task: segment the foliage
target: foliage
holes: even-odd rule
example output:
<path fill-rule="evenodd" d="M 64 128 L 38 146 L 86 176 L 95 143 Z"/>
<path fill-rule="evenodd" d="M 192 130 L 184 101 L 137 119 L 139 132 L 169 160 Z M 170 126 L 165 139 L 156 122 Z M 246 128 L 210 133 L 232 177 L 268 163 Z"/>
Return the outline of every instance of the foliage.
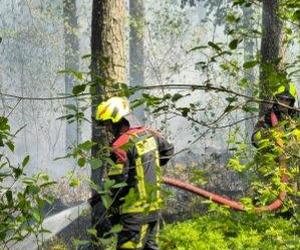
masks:
<path fill-rule="evenodd" d="M 259 54 L 250 60 L 241 58 L 244 43 L 246 39 L 254 40 L 261 37 L 261 30 L 257 24 L 253 27 L 241 27 L 242 14 L 240 8 L 251 8 L 250 1 L 233 1 L 231 10 L 226 13 L 226 30 L 227 42 L 212 40 L 187 50 L 187 55 L 196 54 L 201 56 L 195 67 L 203 78 L 203 85 L 186 86 L 190 91 L 175 93 L 165 93 L 163 90 L 161 95 L 145 91 L 140 99 L 133 101 L 134 107 L 145 103 L 155 117 L 168 113 L 177 117 L 182 117 L 193 124 L 194 133 L 196 137 L 204 126 L 214 132 L 218 129 L 230 128 L 232 133 L 232 127 L 245 120 L 243 119 L 236 121 L 233 125 L 226 123 L 231 120 L 233 116 L 240 117 L 242 113 L 252 115 L 258 111 L 256 103 L 264 101 L 258 99 L 258 82 L 249 80 L 246 76 L 250 69 L 266 68 L 268 75 L 268 81 L 271 82 L 270 90 L 274 90 L 279 83 L 286 82 L 296 70 L 296 64 L 292 62 L 286 65 L 284 73 L 275 72 L 267 65 L 262 64 Z M 270 249 L 273 244 L 277 246 L 297 247 L 297 242 L 291 238 L 293 225 L 285 221 L 270 217 L 266 218 L 252 215 L 238 216 L 232 215 L 225 217 L 206 217 L 183 223 L 173 227 L 169 225 L 164 232 L 164 249 L 208 249 L 253 249 L 257 248 Z M 229 167 L 241 173 L 248 171 L 247 180 L 252 180 L 253 188 L 259 195 L 253 202 L 257 204 L 266 204 L 274 199 L 280 191 L 287 190 L 291 195 L 293 191 L 290 186 L 280 183 L 280 170 L 276 163 L 279 156 L 284 153 L 290 154 L 290 150 L 284 152 L 275 145 L 279 134 L 267 132 L 267 138 L 259 148 L 258 152 L 254 152 L 249 144 L 238 137 L 245 132 L 237 129 L 236 135 L 228 139 L 229 150 L 236 154 L 229 161 Z M 188 19 L 176 8 L 170 14 L 167 10 L 170 5 L 164 4 L 161 12 L 157 11 L 154 20 L 164 24 L 153 28 L 154 38 L 159 42 L 153 47 L 159 47 L 158 44 L 165 42 L 159 55 L 165 55 L 158 64 L 161 69 L 167 57 L 177 55 L 166 49 L 167 45 L 175 48 L 174 41 L 181 37 L 181 33 L 189 24 Z M 80 167 L 84 167 L 89 163 L 93 169 L 100 168 L 106 165 L 114 166 L 104 154 L 95 159 L 90 156 L 90 150 L 94 146 L 93 142 L 88 141 L 79 145 L 69 156 L 75 159 Z M 100 77 L 95 77 L 95 82 L 89 82 L 89 73 L 73 72 L 74 77 L 79 80 L 79 84 L 73 88 L 73 94 L 78 98 L 86 94 L 87 87 L 106 86 L 106 80 Z M 100 187 L 91 182 L 91 187 L 100 194 L 105 207 L 109 208 L 113 201 L 112 190 L 116 187 L 114 182 L 108 180 Z M 209 98 L 204 98 L 205 102 L 190 100 L 190 98 L 197 88 L 211 93 L 210 100 L 214 100 L 218 96 L 221 102 L 209 102 Z M 136 91 L 142 91 L 138 88 L 129 88 L 125 85 L 117 85 L 107 90 L 112 93 L 129 96 Z M 65 107 L 74 113 L 65 118 L 71 122 L 75 120 L 89 120 L 84 118 L 84 109 L 69 105 Z M 156 80 L 162 85 L 164 79 L 170 81 L 171 77 L 160 75 L 157 70 L 153 70 Z M 180 71 L 184 66 L 176 64 L 171 68 L 171 75 Z M 202 180 L 202 172 L 196 170 L 197 175 L 190 179 L 195 181 Z M 271 227 L 277 224 L 279 229 L 287 228 L 287 235 Z M 89 229 L 89 234 L 96 237 L 96 229 Z M 73 179 L 70 185 L 79 185 L 80 181 Z M 289 173 L 295 177 L 297 172 L 296 168 Z M 251 199 L 246 197 L 244 203 L 251 203 Z M 251 95 L 243 94 L 251 88 Z M 297 166 L 296 162 L 291 160 L 290 165 Z M 255 154 L 254 161 L 248 159 Z M 148 23 L 151 28 L 156 23 Z M 165 37 L 170 37 L 167 43 Z M 169 70 L 160 70 L 165 73 Z M 255 224 L 259 218 L 260 223 Z M 297 15 L 295 11 L 292 16 Z M 289 14 L 285 18 L 290 18 Z"/>
<path fill-rule="evenodd" d="M 1 249 L 6 249 L 14 242 L 20 241 L 30 234 L 36 235 L 41 232 L 46 232 L 47 230 L 41 226 L 44 218 L 43 209 L 46 203 L 51 203 L 53 198 L 49 193 L 49 188 L 54 184 L 45 173 L 38 173 L 33 176 L 27 176 L 25 171 L 30 159 L 28 154 L 21 163 L 15 163 L 10 159 L 15 150 L 14 141 L 15 134 L 11 134 L 11 130 L 8 121 L 6 117 L 1 116 L 0 119 L 0 181 L 0 241 Z"/>
<path fill-rule="evenodd" d="M 296 205 L 295 203 L 298 198 L 299 200 L 299 193 L 296 188 L 299 177 L 299 132 L 298 127 L 296 127 L 297 122 L 292 120 L 285 120 L 276 127 L 268 129 L 262 129 L 254 137 L 257 145 L 257 149 L 252 149 L 254 157 L 249 160 L 249 148 L 242 142 L 237 140 L 237 137 L 233 136 L 229 142 L 231 146 L 231 150 L 236 154 L 229 161 L 228 166 L 240 172 L 248 172 L 248 180 L 251 184 L 251 188 L 248 193 L 256 205 L 265 205 L 270 203 L 277 198 L 279 193 L 283 191 L 287 192 L 289 194 L 284 203 L 283 211 L 290 209 Z M 283 175 L 287 176 L 289 180 L 288 183 L 283 183 L 282 178 Z"/>
<path fill-rule="evenodd" d="M 204 216 L 198 217 L 182 222 L 166 225 L 162 232 L 160 239 L 161 250 L 168 250 L 174 249 L 183 250 L 189 250 L 214 249 L 218 250 L 235 249 L 267 249 L 271 250 L 276 249 L 299 249 L 300 245 L 300 235 L 299 226 L 292 221 L 270 215 L 259 215 L 233 212 L 226 214 L 218 212 Z"/>

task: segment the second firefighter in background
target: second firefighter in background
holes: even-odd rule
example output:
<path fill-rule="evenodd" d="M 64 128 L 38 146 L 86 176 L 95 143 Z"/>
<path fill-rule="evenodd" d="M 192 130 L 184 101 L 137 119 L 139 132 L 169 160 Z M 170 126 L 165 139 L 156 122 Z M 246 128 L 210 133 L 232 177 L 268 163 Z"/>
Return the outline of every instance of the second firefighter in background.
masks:
<path fill-rule="evenodd" d="M 294 214 L 294 208 L 297 203 L 293 198 L 297 192 L 299 184 L 297 184 L 297 178 L 299 182 L 299 167 L 297 158 L 293 152 L 299 149 L 300 136 L 299 123 L 299 113 L 295 108 L 295 104 L 297 97 L 297 93 L 295 85 L 290 82 L 279 86 L 273 95 L 273 99 L 274 103 L 270 109 L 266 111 L 256 124 L 254 132 L 252 136 L 252 142 L 254 146 L 258 148 L 257 155 L 259 161 L 264 163 L 258 170 L 262 178 L 266 180 L 270 186 L 271 181 L 276 173 L 275 168 L 278 167 L 279 157 L 284 156 L 284 160 L 288 166 L 289 184 L 291 196 L 288 196 L 294 200 L 285 213 L 279 213 L 283 216 L 289 218 Z M 269 156 L 273 154 L 273 158 Z M 277 189 L 281 190 L 278 186 Z"/>

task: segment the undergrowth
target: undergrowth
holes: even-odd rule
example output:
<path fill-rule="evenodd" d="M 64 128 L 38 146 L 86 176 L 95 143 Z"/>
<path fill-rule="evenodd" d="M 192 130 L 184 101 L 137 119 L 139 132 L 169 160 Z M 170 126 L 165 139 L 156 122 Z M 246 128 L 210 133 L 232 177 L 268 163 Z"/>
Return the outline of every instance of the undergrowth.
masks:
<path fill-rule="evenodd" d="M 212 249 L 221 250 L 232 249 L 236 250 L 255 249 L 271 250 L 280 249 L 300 249 L 300 228 L 298 218 L 285 219 L 280 216 L 271 214 L 265 214 L 261 215 L 232 212 L 227 214 L 221 213 L 215 213 L 202 216 L 181 222 L 166 225 L 160 235 L 160 242 L 161 250 L 169 250 L 173 249 L 180 250 L 204 250 Z"/>

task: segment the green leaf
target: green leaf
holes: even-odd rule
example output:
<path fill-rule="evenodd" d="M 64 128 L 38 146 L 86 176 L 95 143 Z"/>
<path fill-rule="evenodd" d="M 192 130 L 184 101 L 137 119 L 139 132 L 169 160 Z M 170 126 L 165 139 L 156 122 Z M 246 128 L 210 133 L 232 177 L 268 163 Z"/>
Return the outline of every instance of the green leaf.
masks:
<path fill-rule="evenodd" d="M 23 160 L 22 165 L 23 168 L 28 164 L 30 157 L 28 154 Z"/>
<path fill-rule="evenodd" d="M 300 9 L 299 9 L 295 11 L 293 15 L 293 19 L 299 21 L 300 19 Z"/>
<path fill-rule="evenodd" d="M 223 50 L 216 44 L 210 41 L 209 43 L 208 41 L 208 45 L 214 49 L 218 51 L 219 51 Z"/>
<path fill-rule="evenodd" d="M 40 188 L 36 186 L 32 186 L 35 184 L 30 184 L 30 185 L 26 187 L 28 193 L 34 195 L 38 194 L 40 192 Z"/>
<path fill-rule="evenodd" d="M 12 175 L 8 172 L 6 173 L 0 172 L 0 178 L 9 176 Z"/>
<path fill-rule="evenodd" d="M 245 0 L 234 0 L 233 2 L 233 6 L 239 5 L 243 5 L 245 2 Z"/>
<path fill-rule="evenodd" d="M 243 68 L 246 69 L 252 68 L 256 66 L 259 62 L 255 60 L 253 61 L 248 61 L 243 64 Z"/>
<path fill-rule="evenodd" d="M 83 158 L 79 158 L 77 162 L 80 167 L 84 167 L 86 163 L 86 159 L 82 157 Z"/>
<path fill-rule="evenodd" d="M 74 71 L 72 71 L 72 75 L 76 78 L 80 80 L 83 80 L 83 76 L 82 72 Z"/>
<path fill-rule="evenodd" d="M 232 13 L 228 13 L 226 17 L 226 21 L 229 23 L 235 23 L 236 22 L 236 18 L 234 14 Z M 233 33 L 234 31 L 235 30 L 230 30 L 230 33 Z"/>
<path fill-rule="evenodd" d="M 195 68 L 197 69 L 202 68 L 200 69 L 205 69 L 207 66 L 207 62 L 203 61 L 200 61 L 195 63 Z"/>
<path fill-rule="evenodd" d="M 167 100 L 171 98 L 173 96 L 169 93 L 168 93 L 164 95 L 162 99 L 163 100 Z"/>
<path fill-rule="evenodd" d="M 78 145 L 78 148 L 86 151 L 90 150 L 93 146 L 94 145 L 96 145 L 96 143 L 88 140 Z"/>
<path fill-rule="evenodd" d="M 239 160 L 235 158 L 231 158 L 228 163 L 229 167 L 230 167 L 235 170 L 239 172 L 242 172 L 245 168 L 245 166 L 241 164 Z"/>
<path fill-rule="evenodd" d="M 102 191 L 101 187 L 92 181 L 90 179 L 89 184 L 91 189 L 96 191 L 98 193 L 102 193 Z"/>
<path fill-rule="evenodd" d="M 67 114 L 69 115 L 65 115 L 57 118 L 57 120 L 63 120 L 64 119 L 69 120 L 75 117 L 74 116 L 73 114 Z"/>
<path fill-rule="evenodd" d="M 236 97 L 227 97 L 226 100 L 231 103 L 234 102 L 235 102 L 239 99 Z"/>
<path fill-rule="evenodd" d="M 32 214 L 33 218 L 39 223 L 41 222 L 42 217 L 41 216 L 41 212 L 38 210 L 34 210 Z"/>
<path fill-rule="evenodd" d="M 235 50 L 240 42 L 243 40 L 240 39 L 236 39 L 232 40 L 229 44 L 229 48 L 232 50 Z"/>
<path fill-rule="evenodd" d="M 86 245 L 90 243 L 90 241 L 88 240 L 82 240 L 74 239 L 73 242 L 74 245 L 77 246 Z"/>
<path fill-rule="evenodd" d="M 9 190 L 5 193 L 6 197 L 7 201 L 8 201 L 8 205 L 11 207 L 13 206 L 13 197 L 12 192 L 13 191 Z"/>
<path fill-rule="evenodd" d="M 82 59 L 91 58 L 92 55 L 91 54 L 87 54 L 83 56 L 82 55 Z"/>
<path fill-rule="evenodd" d="M 90 160 L 90 164 L 92 169 L 94 170 L 99 168 L 102 167 L 102 163 L 103 164 L 101 160 L 96 158 L 94 158 Z"/>
<path fill-rule="evenodd" d="M 112 186 L 112 188 L 120 188 L 128 186 L 127 185 L 127 183 L 123 182 L 121 183 L 119 183 Z"/>
<path fill-rule="evenodd" d="M 91 228 L 87 230 L 87 232 L 88 234 L 96 237 L 97 235 L 97 230 L 93 228 Z"/>
<path fill-rule="evenodd" d="M 198 46 L 193 48 L 186 52 L 189 53 L 193 51 L 204 49 L 205 49 L 208 47 L 204 45 L 202 46 Z"/>
<path fill-rule="evenodd" d="M 47 173 L 43 172 L 42 172 L 38 174 L 38 178 L 43 179 L 41 180 L 48 181 L 49 179 L 49 177 Z"/>
<path fill-rule="evenodd" d="M 23 169 L 19 168 L 13 168 L 14 175 L 16 179 L 22 175 L 23 173 Z"/>
<path fill-rule="evenodd" d="M 102 202 L 105 208 L 109 208 L 112 203 L 112 200 L 110 196 L 108 195 L 101 195 Z"/>
<path fill-rule="evenodd" d="M 235 106 L 231 105 L 229 105 L 224 109 L 224 113 L 227 113 L 233 110 L 234 108 L 235 110 Z"/>
<path fill-rule="evenodd" d="M 41 228 L 39 232 L 42 233 L 51 233 L 51 231 L 44 228 Z"/>
<path fill-rule="evenodd" d="M 86 87 L 86 84 L 81 84 L 83 85 L 77 85 L 73 87 L 72 93 L 75 95 L 77 95 L 85 91 Z"/>
<path fill-rule="evenodd" d="M 115 225 L 111 228 L 110 233 L 118 233 L 122 231 L 123 227 L 121 224 L 116 224 L 118 225 Z"/>
<path fill-rule="evenodd" d="M 106 179 L 104 183 L 104 190 L 110 190 L 111 187 L 115 184 L 115 180 Z"/>
<path fill-rule="evenodd" d="M 26 177 L 22 179 L 22 182 L 25 184 L 29 185 L 33 185 L 35 183 L 35 179 L 27 177 Z"/>
<path fill-rule="evenodd" d="M 169 107 L 168 105 L 164 105 L 162 106 L 157 108 L 152 111 L 153 114 L 157 113 L 162 110 L 164 111 L 168 111 Z"/>
<path fill-rule="evenodd" d="M 178 93 L 175 94 L 174 94 L 171 100 L 173 101 L 171 102 L 175 102 L 184 96 Z"/>
<path fill-rule="evenodd" d="M 40 188 L 43 188 L 55 185 L 57 182 L 55 181 L 50 181 L 46 182 L 40 185 Z"/>
<path fill-rule="evenodd" d="M 14 152 L 15 147 L 13 143 L 10 141 L 9 140 L 6 144 L 11 151 L 12 152 Z"/>
<path fill-rule="evenodd" d="M 80 180 L 77 178 L 72 178 L 69 183 L 70 188 L 71 187 L 75 187 L 79 185 L 80 185 Z"/>
<path fill-rule="evenodd" d="M 10 126 L 8 124 L 8 119 L 6 117 L 0 116 L 0 130 L 3 131 L 8 131 L 10 130 Z"/>
<path fill-rule="evenodd" d="M 190 111 L 190 109 L 186 107 L 184 107 L 179 109 L 178 109 L 181 113 L 183 117 L 187 117 L 187 116 Z"/>

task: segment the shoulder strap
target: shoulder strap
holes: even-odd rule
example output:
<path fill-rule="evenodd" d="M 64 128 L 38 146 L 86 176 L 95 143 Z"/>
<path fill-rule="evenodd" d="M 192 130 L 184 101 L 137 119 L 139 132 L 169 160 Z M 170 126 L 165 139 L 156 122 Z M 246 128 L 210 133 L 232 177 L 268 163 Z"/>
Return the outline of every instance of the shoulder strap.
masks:
<path fill-rule="evenodd" d="M 144 132 L 145 130 L 145 128 L 141 127 L 137 127 L 139 128 L 131 128 L 126 132 L 117 138 L 117 139 L 113 144 L 113 148 L 120 147 L 125 144 L 129 142 L 130 136 L 137 134 L 141 132 Z"/>

